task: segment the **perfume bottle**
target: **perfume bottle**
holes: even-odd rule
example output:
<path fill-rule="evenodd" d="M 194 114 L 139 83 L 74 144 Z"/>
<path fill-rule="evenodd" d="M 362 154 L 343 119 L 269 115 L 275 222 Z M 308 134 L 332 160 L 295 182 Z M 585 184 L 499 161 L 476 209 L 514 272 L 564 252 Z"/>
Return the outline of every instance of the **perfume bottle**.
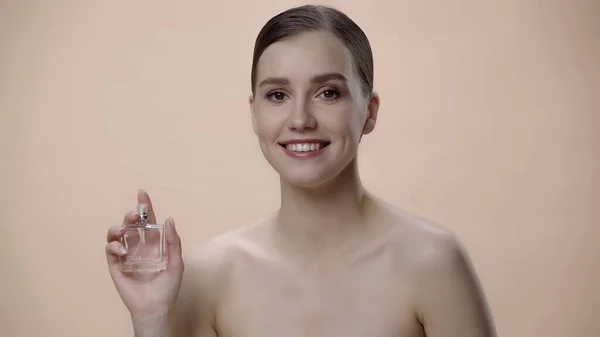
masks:
<path fill-rule="evenodd" d="M 165 229 L 164 225 L 160 224 L 150 224 L 147 222 L 148 218 L 147 209 L 148 205 L 142 204 L 138 204 L 137 209 L 140 216 L 139 221 L 135 224 L 126 225 L 124 234 L 121 241 L 127 250 L 127 252 L 121 259 L 121 270 L 124 272 L 152 272 L 164 270 L 167 267 Z"/>

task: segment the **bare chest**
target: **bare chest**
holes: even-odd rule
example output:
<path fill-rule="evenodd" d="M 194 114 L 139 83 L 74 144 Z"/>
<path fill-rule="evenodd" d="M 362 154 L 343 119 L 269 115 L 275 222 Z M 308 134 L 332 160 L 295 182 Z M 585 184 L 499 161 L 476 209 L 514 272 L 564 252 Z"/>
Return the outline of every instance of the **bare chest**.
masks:
<path fill-rule="evenodd" d="M 424 336 L 422 329 L 413 312 L 408 291 L 402 286 L 403 280 L 389 265 L 390 261 L 383 256 L 336 269 L 310 269 L 305 273 L 273 263 L 254 261 L 238 264 L 233 269 L 225 293 L 217 309 L 217 329 L 220 337 L 331 337 L 335 336 L 354 337 L 415 337 Z"/>

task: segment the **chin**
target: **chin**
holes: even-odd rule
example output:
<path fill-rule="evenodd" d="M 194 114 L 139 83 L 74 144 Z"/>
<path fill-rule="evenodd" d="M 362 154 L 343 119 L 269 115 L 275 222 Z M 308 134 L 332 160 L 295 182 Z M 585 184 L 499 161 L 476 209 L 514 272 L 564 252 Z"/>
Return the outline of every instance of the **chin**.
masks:
<path fill-rule="evenodd" d="M 306 167 L 302 168 L 296 167 L 294 168 L 285 168 L 277 170 L 280 176 L 281 182 L 295 187 L 309 189 L 315 189 L 324 186 L 328 183 L 336 178 L 339 174 L 338 170 L 334 170 L 314 167 Z"/>
<path fill-rule="evenodd" d="M 300 188 L 311 189 L 322 187 L 334 180 L 347 168 L 352 160 L 352 157 L 348 158 L 339 158 L 340 160 L 330 160 L 336 156 L 322 157 L 328 159 L 314 160 L 310 159 L 306 160 L 300 160 L 292 162 L 287 158 L 276 155 L 264 155 L 271 166 L 280 176 L 280 181 L 288 185 Z"/>

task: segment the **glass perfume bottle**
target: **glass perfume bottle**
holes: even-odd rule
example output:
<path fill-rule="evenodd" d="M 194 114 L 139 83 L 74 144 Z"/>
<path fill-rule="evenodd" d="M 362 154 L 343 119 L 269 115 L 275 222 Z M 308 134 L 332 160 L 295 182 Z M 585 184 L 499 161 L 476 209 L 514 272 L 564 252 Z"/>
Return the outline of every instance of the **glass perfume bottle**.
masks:
<path fill-rule="evenodd" d="M 163 224 L 152 224 L 148 223 L 147 205 L 143 204 L 138 204 L 137 209 L 141 219 L 135 224 L 126 225 L 124 234 L 121 241 L 127 250 L 127 252 L 121 259 L 121 270 L 124 272 L 149 272 L 160 271 L 166 269 L 166 248 L 165 229 Z"/>

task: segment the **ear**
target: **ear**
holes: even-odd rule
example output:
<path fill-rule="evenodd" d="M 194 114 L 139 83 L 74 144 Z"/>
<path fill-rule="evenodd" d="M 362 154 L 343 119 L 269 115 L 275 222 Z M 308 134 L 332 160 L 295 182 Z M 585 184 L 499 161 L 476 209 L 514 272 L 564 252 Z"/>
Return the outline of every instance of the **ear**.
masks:
<path fill-rule="evenodd" d="M 253 94 L 251 93 L 249 97 L 249 106 L 252 122 L 253 130 L 256 135 L 257 133 L 257 131 L 256 118 L 255 118 L 253 106 L 254 100 Z"/>
<path fill-rule="evenodd" d="M 367 119 L 363 128 L 363 134 L 367 134 L 371 133 L 374 129 L 376 124 L 378 112 L 380 101 L 379 97 L 377 93 L 373 92 L 370 96 L 367 109 L 368 109 L 368 114 Z"/>

